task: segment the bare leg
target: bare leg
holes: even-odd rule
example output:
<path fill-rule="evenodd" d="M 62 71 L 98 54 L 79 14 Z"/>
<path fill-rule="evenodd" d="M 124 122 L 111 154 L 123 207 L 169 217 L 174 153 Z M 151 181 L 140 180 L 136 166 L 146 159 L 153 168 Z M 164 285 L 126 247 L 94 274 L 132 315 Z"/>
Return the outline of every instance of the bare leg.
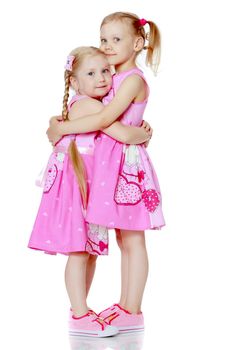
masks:
<path fill-rule="evenodd" d="M 140 312 L 143 295 L 148 274 L 148 260 L 146 247 L 145 240 L 145 236 L 143 231 L 131 231 L 121 230 L 123 246 L 127 256 L 128 260 L 128 281 L 127 296 L 125 306 L 126 309 L 133 313 L 137 313 Z"/>
<path fill-rule="evenodd" d="M 90 254 L 87 262 L 86 279 L 86 296 L 88 295 L 93 279 L 96 267 L 96 261 L 98 256 Z"/>
<path fill-rule="evenodd" d="M 74 315 L 78 317 L 83 315 L 87 313 L 88 309 L 86 301 L 86 273 L 87 261 L 89 257 L 89 253 L 80 252 L 82 253 L 70 253 L 66 266 L 65 273 L 65 279 L 66 287 Z"/>
<path fill-rule="evenodd" d="M 116 233 L 116 237 L 117 243 L 121 251 L 121 294 L 119 304 L 123 307 L 125 307 L 127 295 L 128 281 L 128 258 L 126 250 L 124 250 L 122 239 L 122 235 L 120 230 L 119 229 L 115 229 Z"/>

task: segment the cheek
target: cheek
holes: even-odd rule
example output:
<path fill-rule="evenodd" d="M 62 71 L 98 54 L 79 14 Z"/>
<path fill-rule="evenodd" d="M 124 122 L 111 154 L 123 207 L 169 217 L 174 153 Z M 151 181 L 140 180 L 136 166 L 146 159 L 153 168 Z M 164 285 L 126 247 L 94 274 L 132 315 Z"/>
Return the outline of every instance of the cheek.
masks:
<path fill-rule="evenodd" d="M 92 89 L 93 85 L 93 81 L 91 80 L 85 82 L 85 87 L 88 89 Z"/>
<path fill-rule="evenodd" d="M 93 91 L 94 88 L 94 84 L 88 84 L 87 87 L 88 92 L 89 91 Z"/>
<path fill-rule="evenodd" d="M 105 47 L 104 44 L 100 44 L 99 48 L 100 50 L 100 51 L 104 52 L 105 51 Z"/>

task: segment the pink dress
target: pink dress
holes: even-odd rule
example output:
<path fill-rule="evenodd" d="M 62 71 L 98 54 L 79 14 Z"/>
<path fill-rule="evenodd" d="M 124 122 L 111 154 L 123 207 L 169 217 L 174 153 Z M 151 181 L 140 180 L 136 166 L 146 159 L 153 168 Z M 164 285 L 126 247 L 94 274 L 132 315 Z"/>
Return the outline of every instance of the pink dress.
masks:
<path fill-rule="evenodd" d="M 108 254 L 108 233 L 106 228 L 98 225 L 85 223 L 85 211 L 83 207 L 77 179 L 73 169 L 73 166 L 68 154 L 68 148 L 71 140 L 75 140 L 76 144 L 85 164 L 87 176 L 88 193 L 90 191 L 93 175 L 93 156 L 97 132 L 85 134 L 64 136 L 58 143 L 54 149 L 49 159 L 47 167 L 44 187 L 41 201 L 29 242 L 28 247 L 34 249 L 41 250 L 47 253 L 52 254 L 60 253 L 65 254 L 72 252 L 88 252 L 95 255 L 104 255 Z M 75 95 L 71 100 L 69 104 L 69 110 L 73 103 L 87 97 Z"/>
<path fill-rule="evenodd" d="M 94 166 L 94 175 L 89 200 L 86 218 L 88 222 L 106 226 L 109 228 L 115 228 L 133 230 L 160 229 L 165 224 L 161 206 L 162 202 L 160 188 L 156 174 L 145 147 L 141 145 L 126 145 L 121 143 L 102 133 L 101 133 L 96 142 Z M 119 119 L 124 125 L 141 126 L 144 111 L 147 103 L 147 99 L 139 103 L 132 103 Z M 103 103 L 106 104 L 112 100 L 119 87 L 126 77 L 134 74 L 138 74 L 145 80 L 142 71 L 136 68 L 113 75 L 113 87 L 109 94 L 104 98 Z"/>

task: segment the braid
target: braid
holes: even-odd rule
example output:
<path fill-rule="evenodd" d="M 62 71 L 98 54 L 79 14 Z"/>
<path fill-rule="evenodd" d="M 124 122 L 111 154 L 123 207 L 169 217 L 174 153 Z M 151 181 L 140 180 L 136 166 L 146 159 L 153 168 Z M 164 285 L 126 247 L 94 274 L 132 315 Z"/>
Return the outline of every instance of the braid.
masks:
<path fill-rule="evenodd" d="M 63 105 L 62 114 L 63 120 L 67 120 L 68 118 L 68 103 L 69 93 L 70 77 L 70 73 L 66 69 L 64 78 L 65 82 L 65 88 L 63 100 Z"/>
<path fill-rule="evenodd" d="M 100 50 L 94 47 L 80 47 L 75 49 L 71 52 L 69 56 L 74 56 L 72 61 L 68 61 L 68 67 L 65 66 L 65 72 L 64 76 L 65 86 L 63 101 L 62 117 L 64 121 L 68 120 L 68 113 L 69 115 L 68 106 L 70 79 L 71 77 L 75 77 L 75 72 L 80 66 L 82 62 L 87 56 L 100 55 L 104 55 Z M 75 140 L 71 140 L 68 151 L 70 161 L 71 161 L 76 178 L 79 186 L 83 207 L 85 210 L 87 206 L 88 192 L 87 175 L 86 173 L 85 164 L 76 144 Z"/>

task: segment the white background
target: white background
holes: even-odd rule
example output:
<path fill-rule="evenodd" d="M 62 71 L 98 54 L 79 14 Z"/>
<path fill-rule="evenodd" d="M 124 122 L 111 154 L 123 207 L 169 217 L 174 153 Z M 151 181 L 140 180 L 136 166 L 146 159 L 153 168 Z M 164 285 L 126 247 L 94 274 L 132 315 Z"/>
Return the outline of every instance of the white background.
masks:
<path fill-rule="evenodd" d="M 109 13 L 120 10 L 133 12 L 158 24 L 162 34 L 162 60 L 158 76 L 154 77 L 149 71 L 145 71 L 151 87 L 151 95 L 145 118 L 154 126 L 154 137 L 148 148 L 159 178 L 163 196 L 163 208 L 167 226 L 159 232 L 148 231 L 146 235 L 150 262 L 150 272 L 143 303 L 146 327 L 143 349 L 155 349 L 159 350 L 182 349 L 232 349 L 233 311 L 233 294 L 232 271 L 233 264 L 232 185 L 232 109 L 233 54 L 232 49 L 232 13 L 229 1 L 188 0 L 130 1 L 90 1 L 82 2 L 70 0 L 50 1 L 10 0 L 0 7 L 1 53 L 0 57 L 1 103 L 1 249 L 0 257 L 1 279 L 0 293 L 1 341 L 5 341 L 4 349 L 70 349 L 69 340 L 67 336 L 67 315 L 69 304 L 65 289 L 63 276 L 66 260 L 64 256 L 49 256 L 42 253 L 29 250 L 27 245 L 41 196 L 41 190 L 33 185 L 38 173 L 46 162 L 51 149 L 45 134 L 49 117 L 61 112 L 63 92 L 63 68 L 67 55 L 74 47 L 82 45 L 98 45 L 99 26 L 102 18 Z M 98 311 L 118 301 L 120 280 L 120 257 L 112 231 L 110 256 L 99 259 L 96 275 L 88 304 Z M 139 349 L 140 345 L 125 345 L 123 339 L 103 343 L 75 344 L 72 349 Z"/>

